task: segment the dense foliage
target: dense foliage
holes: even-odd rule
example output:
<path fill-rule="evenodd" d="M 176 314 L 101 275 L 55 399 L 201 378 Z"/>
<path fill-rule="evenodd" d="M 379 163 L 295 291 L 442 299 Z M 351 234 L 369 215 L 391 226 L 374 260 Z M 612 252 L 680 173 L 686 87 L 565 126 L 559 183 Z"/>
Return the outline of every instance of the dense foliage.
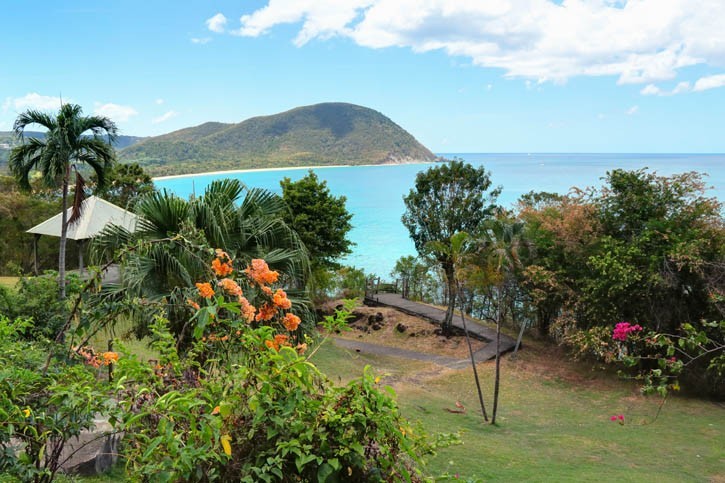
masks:
<path fill-rule="evenodd" d="M 170 175 L 228 169 L 260 168 L 321 165 L 347 165 L 376 164 L 409 160 L 432 161 L 437 157 L 418 142 L 407 132 L 379 112 L 360 106 L 341 103 L 324 103 L 295 109 L 274 115 L 255 117 L 237 124 L 210 122 L 201 125 L 146 139 L 123 150 L 120 155 L 123 160 L 137 162 L 154 175 Z"/>

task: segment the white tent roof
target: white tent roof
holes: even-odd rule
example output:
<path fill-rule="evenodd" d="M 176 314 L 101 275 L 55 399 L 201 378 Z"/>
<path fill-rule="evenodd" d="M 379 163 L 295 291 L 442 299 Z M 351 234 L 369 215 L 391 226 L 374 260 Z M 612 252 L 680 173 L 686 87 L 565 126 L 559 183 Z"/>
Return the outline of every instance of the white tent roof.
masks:
<path fill-rule="evenodd" d="M 135 230 L 138 216 L 102 199 L 95 196 L 91 196 L 83 201 L 81 218 L 68 227 L 67 238 L 75 240 L 82 240 L 94 237 L 109 224 L 119 225 L 131 231 Z M 26 231 L 30 233 L 61 237 L 62 213 L 60 213 Z M 67 213 L 69 218 L 72 212 L 72 208 L 68 208 Z"/>

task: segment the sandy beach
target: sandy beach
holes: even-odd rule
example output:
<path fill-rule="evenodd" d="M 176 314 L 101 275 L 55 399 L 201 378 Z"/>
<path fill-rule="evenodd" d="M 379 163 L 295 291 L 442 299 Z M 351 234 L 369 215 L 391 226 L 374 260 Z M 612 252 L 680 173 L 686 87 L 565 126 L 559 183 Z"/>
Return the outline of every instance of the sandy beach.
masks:
<path fill-rule="evenodd" d="M 152 178 L 153 181 L 160 181 L 172 179 L 184 178 L 198 176 L 234 174 L 254 172 L 268 172 L 294 170 L 315 170 L 333 168 L 341 168 L 383 166 L 394 166 L 408 164 L 435 164 L 434 162 L 420 161 L 408 161 L 406 162 L 395 162 L 374 164 L 354 165 L 319 165 L 295 167 L 258 168 L 231 170 L 225 170 L 205 172 L 176 175 L 161 176 Z"/>

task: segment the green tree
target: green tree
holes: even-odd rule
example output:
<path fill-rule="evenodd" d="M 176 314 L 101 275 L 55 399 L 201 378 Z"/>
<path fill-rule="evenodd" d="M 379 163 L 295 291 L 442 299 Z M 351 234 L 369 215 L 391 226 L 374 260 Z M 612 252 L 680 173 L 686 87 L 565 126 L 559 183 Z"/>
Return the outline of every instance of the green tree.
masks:
<path fill-rule="evenodd" d="M 69 221 L 67 210 L 71 172 L 74 168 L 79 181 L 78 165 L 87 164 L 95 173 L 100 189 L 105 185 L 105 177 L 115 158 L 115 152 L 111 144 L 115 139 L 117 131 L 116 125 L 109 118 L 97 116 L 83 116 L 81 106 L 64 103 L 55 117 L 36 110 L 29 110 L 19 115 L 14 124 L 14 132 L 22 143 L 11 150 L 8 162 L 10 169 L 22 188 L 30 190 L 30 175 L 33 170 L 40 170 L 46 186 L 56 186 L 60 180 L 62 192 L 62 219 L 59 258 L 59 285 L 61 298 L 65 298 L 66 252 L 67 232 Z M 32 125 L 37 125 L 47 130 L 43 139 L 35 138 L 24 139 L 25 128 Z M 81 190 L 79 183 L 76 188 L 77 197 Z M 71 222 L 78 212 L 74 210 Z M 74 206 L 79 207 L 81 203 L 77 202 Z"/>
<path fill-rule="evenodd" d="M 151 177 L 138 163 L 122 164 L 119 163 L 114 165 L 110 172 L 106 175 L 106 187 L 100 194 L 108 201 L 124 208 L 131 210 L 137 201 L 143 196 L 154 191 L 154 185 Z"/>
<path fill-rule="evenodd" d="M 450 246 L 451 237 L 458 232 L 476 233 L 483 222 L 493 215 L 497 198 L 501 190 L 500 186 L 489 191 L 491 185 L 490 174 L 482 167 L 476 168 L 461 161 L 456 160 L 431 168 L 417 175 L 414 187 L 404 199 L 406 210 L 401 220 L 407 228 L 418 252 L 424 255 L 431 241 Z M 456 299 L 455 268 L 450 249 L 437 250 L 435 257 L 446 277 L 448 306 L 442 329 L 445 334 L 450 334 L 452 320 Z"/>
<path fill-rule="evenodd" d="M 347 239 L 347 235 L 352 227 L 351 223 L 352 215 L 346 209 L 346 196 L 335 197 L 331 194 L 326 181 L 320 181 L 315 173 L 311 169 L 306 176 L 295 182 L 285 177 L 280 183 L 282 190 L 282 197 L 289 207 L 289 211 L 284 218 L 287 224 L 295 230 L 309 252 L 313 270 L 319 267 L 326 269 L 336 269 L 340 267 L 336 260 L 351 252 L 352 243 Z"/>

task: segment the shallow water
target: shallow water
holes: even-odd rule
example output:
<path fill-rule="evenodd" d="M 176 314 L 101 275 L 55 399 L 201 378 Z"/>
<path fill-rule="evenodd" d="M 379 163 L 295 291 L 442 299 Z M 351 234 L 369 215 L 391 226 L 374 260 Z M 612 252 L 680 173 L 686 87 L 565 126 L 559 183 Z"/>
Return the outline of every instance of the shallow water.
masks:
<path fill-rule="evenodd" d="M 725 155 L 673 154 L 502 154 L 442 153 L 446 158 L 459 157 L 476 166 L 483 165 L 490 173 L 494 186 L 500 185 L 504 188 L 498 202 L 509 207 L 523 194 L 533 190 L 566 193 L 573 187 L 599 186 L 605 173 L 614 168 L 637 169 L 648 167 L 663 176 L 692 170 L 708 174 L 708 184 L 712 186 L 707 194 L 725 201 Z M 415 253 L 415 249 L 400 219 L 405 209 L 402 198 L 413 186 L 416 174 L 433 166 L 427 163 L 398 165 L 315 168 L 318 177 L 326 181 L 333 194 L 347 196 L 347 208 L 353 215 L 350 239 L 356 243 L 352 253 L 344 262 L 386 278 L 398 257 Z M 185 198 L 194 192 L 200 194 L 211 181 L 220 178 L 237 178 L 250 187 L 259 187 L 282 193 L 278 182 L 285 177 L 295 180 L 305 176 L 307 169 L 262 171 L 217 175 L 198 175 L 154 181 L 159 189 L 167 189 Z"/>

